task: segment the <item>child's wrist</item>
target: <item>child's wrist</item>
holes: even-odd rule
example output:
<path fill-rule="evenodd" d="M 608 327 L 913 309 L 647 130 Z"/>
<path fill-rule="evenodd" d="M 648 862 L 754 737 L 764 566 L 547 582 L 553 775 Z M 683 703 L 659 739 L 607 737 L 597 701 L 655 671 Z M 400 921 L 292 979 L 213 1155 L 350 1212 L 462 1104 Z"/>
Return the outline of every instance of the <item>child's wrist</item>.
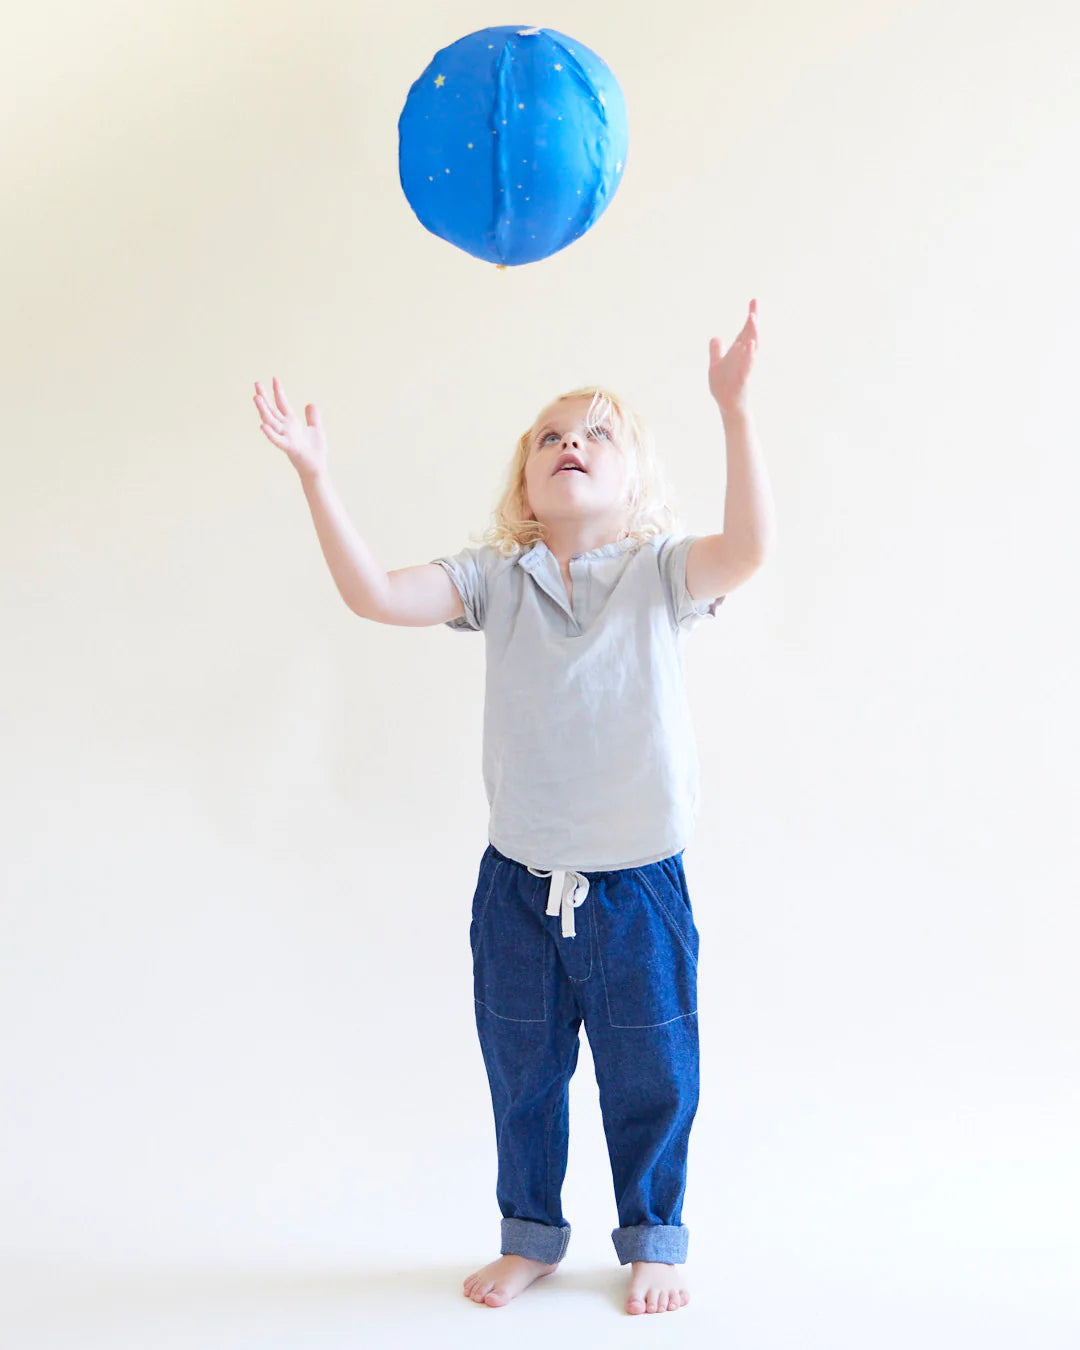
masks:
<path fill-rule="evenodd" d="M 750 419 L 750 410 L 748 402 L 743 402 L 737 405 L 731 406 L 717 405 L 725 424 L 732 423 L 744 423 Z"/>

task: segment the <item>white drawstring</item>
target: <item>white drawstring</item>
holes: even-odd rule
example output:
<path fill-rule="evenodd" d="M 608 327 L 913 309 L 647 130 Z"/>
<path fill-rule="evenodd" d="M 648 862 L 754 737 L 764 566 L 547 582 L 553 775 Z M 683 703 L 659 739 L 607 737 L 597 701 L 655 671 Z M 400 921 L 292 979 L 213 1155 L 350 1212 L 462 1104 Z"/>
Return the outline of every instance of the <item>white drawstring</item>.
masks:
<path fill-rule="evenodd" d="M 572 937 L 576 935 L 574 916 L 574 909 L 582 904 L 589 892 L 589 880 L 580 873 L 567 869 L 542 871 L 529 867 L 528 871 L 537 877 L 551 877 L 546 914 L 550 916 L 561 914 L 561 932 L 563 937 Z"/>

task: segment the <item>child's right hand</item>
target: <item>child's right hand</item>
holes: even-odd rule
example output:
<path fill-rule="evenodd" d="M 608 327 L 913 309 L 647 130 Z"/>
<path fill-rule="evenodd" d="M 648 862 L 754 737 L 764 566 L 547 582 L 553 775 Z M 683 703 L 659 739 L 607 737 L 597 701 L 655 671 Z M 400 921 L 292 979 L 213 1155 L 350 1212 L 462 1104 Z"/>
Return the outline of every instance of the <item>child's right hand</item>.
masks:
<path fill-rule="evenodd" d="M 314 403 L 306 406 L 306 424 L 293 412 L 278 379 L 274 377 L 273 382 L 276 407 L 272 407 L 267 401 L 260 383 L 256 380 L 254 401 L 262 417 L 261 429 L 272 442 L 284 451 L 302 478 L 317 478 L 327 467 L 328 447 L 318 411 Z"/>

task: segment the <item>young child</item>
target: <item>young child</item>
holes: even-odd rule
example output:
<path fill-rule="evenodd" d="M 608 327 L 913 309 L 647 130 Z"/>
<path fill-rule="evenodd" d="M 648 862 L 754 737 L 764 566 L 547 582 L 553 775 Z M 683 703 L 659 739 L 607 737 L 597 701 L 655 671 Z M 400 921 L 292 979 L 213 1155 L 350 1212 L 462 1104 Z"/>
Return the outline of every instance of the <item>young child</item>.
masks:
<path fill-rule="evenodd" d="M 464 1293 L 475 1302 L 500 1307 L 561 1262 L 570 1236 L 559 1202 L 567 1162 L 568 1092 L 584 1021 L 595 1065 L 620 1225 L 611 1234 L 619 1261 L 632 1267 L 625 1308 L 631 1313 L 673 1311 L 689 1301 L 683 1271 L 689 1232 L 681 1222 L 689 1133 L 698 1102 L 697 934 L 681 857 L 697 815 L 699 767 L 683 678 L 682 637 L 760 566 L 772 538 L 772 505 L 745 394 L 757 344 L 756 301 L 730 351 L 710 342 L 709 386 L 722 414 L 728 452 L 724 532 L 706 536 L 675 535 L 648 432 L 615 395 L 592 386 L 563 395 L 543 410 L 519 442 L 484 546 L 386 574 L 353 529 L 328 478 L 326 439 L 314 404 L 298 419 L 275 378 L 273 405 L 255 385 L 263 433 L 286 453 L 300 474 L 323 551 L 339 591 L 353 612 L 378 622 L 486 633 L 483 773 L 491 814 L 470 917 L 476 1023 L 492 1095 L 498 1151 L 497 1198 L 502 1215 L 500 1257 L 464 1280 Z"/>

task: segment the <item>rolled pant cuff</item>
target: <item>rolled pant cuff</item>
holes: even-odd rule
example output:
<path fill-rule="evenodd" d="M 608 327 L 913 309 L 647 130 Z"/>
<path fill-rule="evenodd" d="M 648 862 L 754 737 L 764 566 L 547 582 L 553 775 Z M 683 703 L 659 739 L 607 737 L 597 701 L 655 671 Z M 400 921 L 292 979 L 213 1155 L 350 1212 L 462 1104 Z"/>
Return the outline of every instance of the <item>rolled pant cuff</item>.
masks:
<path fill-rule="evenodd" d="M 684 1225 L 638 1225 L 614 1229 L 611 1235 L 620 1264 L 626 1264 L 636 1261 L 648 1261 L 675 1264 L 685 1263 L 688 1249 L 688 1228 Z"/>
<path fill-rule="evenodd" d="M 555 1264 L 561 1261 L 566 1251 L 570 1235 L 570 1225 L 555 1226 L 514 1218 L 502 1218 L 500 1254 L 514 1254 L 549 1264 Z"/>

